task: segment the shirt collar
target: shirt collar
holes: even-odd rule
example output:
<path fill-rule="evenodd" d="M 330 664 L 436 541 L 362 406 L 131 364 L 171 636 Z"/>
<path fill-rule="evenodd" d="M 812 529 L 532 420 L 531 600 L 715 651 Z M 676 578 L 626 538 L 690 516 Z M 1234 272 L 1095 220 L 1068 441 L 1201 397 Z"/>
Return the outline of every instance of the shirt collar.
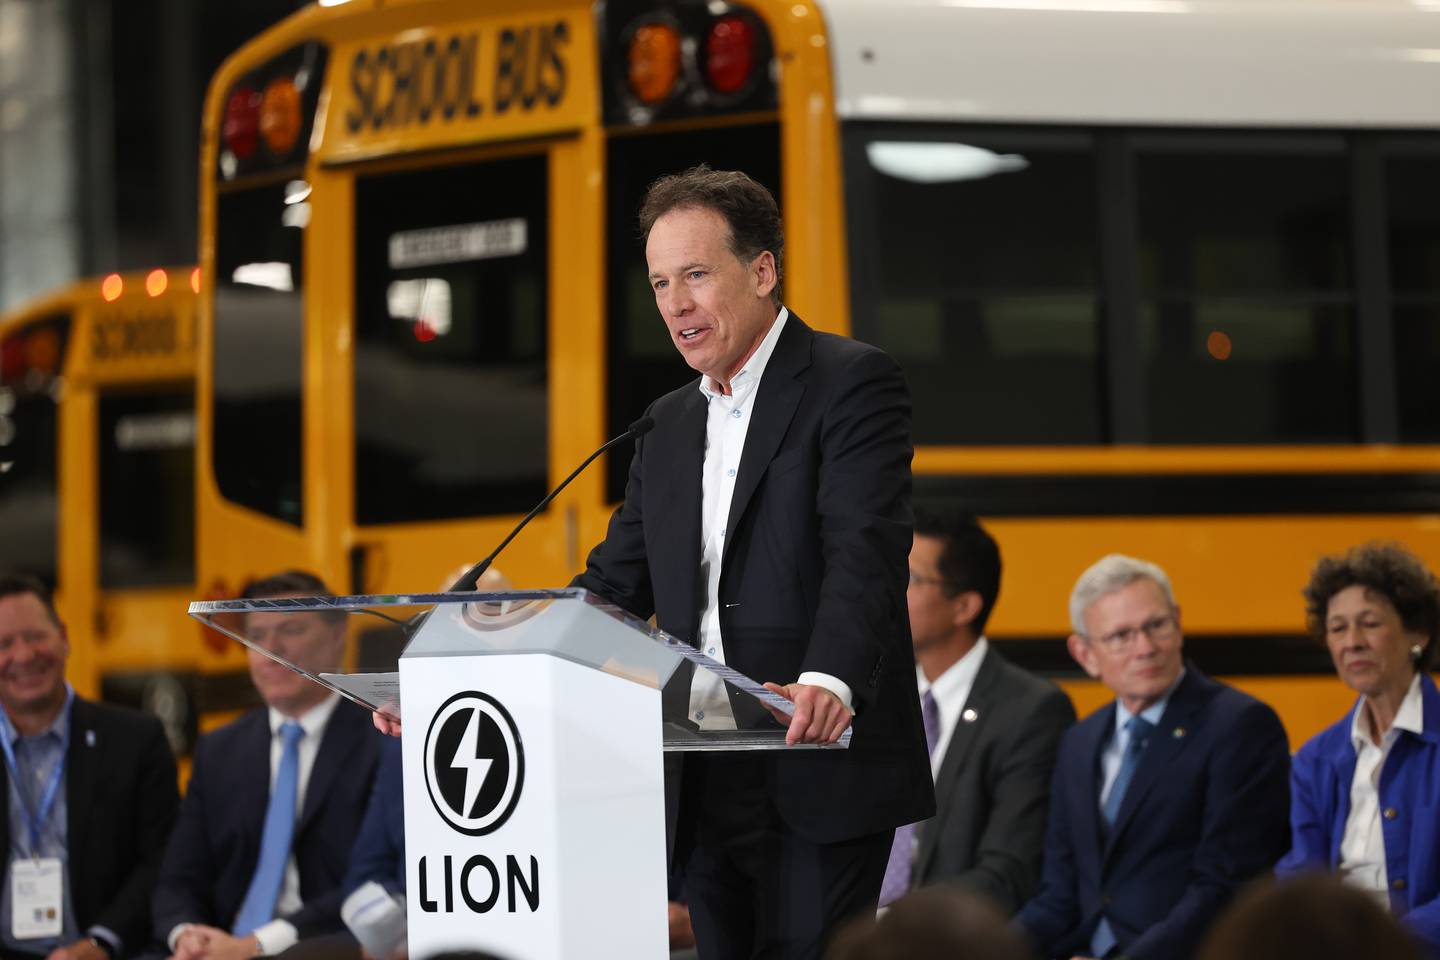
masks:
<path fill-rule="evenodd" d="M 732 396 L 751 389 L 758 383 L 773 351 L 784 323 L 788 316 L 788 309 L 782 306 L 770 329 L 756 350 L 738 373 L 731 379 L 730 388 Z M 708 400 L 723 395 L 708 375 L 701 375 L 699 388 Z"/>
<path fill-rule="evenodd" d="M 921 696 L 929 691 L 938 701 L 947 701 L 953 695 L 962 690 L 967 690 L 971 687 L 988 649 L 988 640 L 982 635 L 971 649 L 937 677 L 933 684 L 929 682 L 917 664 L 917 673 L 919 689 Z"/>
<path fill-rule="evenodd" d="M 1183 667 L 1176 678 L 1158 701 L 1140 712 L 1139 716 L 1154 726 L 1158 724 L 1173 694 L 1183 680 L 1186 671 Z M 1134 715 L 1124 707 L 1117 697 L 1116 704 L 1116 729 L 1117 734 L 1125 729 L 1130 720 Z"/>
<path fill-rule="evenodd" d="M 1423 732 L 1423 705 L 1419 673 L 1416 672 L 1386 736 L 1392 731 L 1404 731 L 1419 735 Z M 1374 741 L 1370 738 L 1370 719 L 1362 698 L 1352 713 L 1351 740 L 1357 753 L 1367 745 L 1374 745 Z"/>
<path fill-rule="evenodd" d="M 326 699 L 297 718 L 289 717 L 272 707 L 268 709 L 270 730 L 276 736 L 285 722 L 294 720 L 300 724 L 306 738 L 314 737 L 323 730 L 328 720 L 335 710 L 340 698 L 338 694 L 331 693 Z"/>

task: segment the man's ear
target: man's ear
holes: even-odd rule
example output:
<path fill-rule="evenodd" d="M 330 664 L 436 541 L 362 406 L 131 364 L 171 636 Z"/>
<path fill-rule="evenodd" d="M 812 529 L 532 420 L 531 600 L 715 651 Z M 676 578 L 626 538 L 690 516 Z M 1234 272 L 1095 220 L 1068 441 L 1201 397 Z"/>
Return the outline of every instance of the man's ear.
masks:
<path fill-rule="evenodd" d="M 1072 657 L 1092 679 L 1099 679 L 1100 675 L 1099 664 L 1089 643 L 1085 638 L 1077 634 L 1071 634 L 1067 640 L 1067 649 Z"/>
<path fill-rule="evenodd" d="M 952 622 L 958 627 L 970 627 L 979 615 L 983 607 L 983 599 L 977 591 L 963 591 L 951 599 L 953 614 Z"/>
<path fill-rule="evenodd" d="M 755 290 L 757 298 L 768 299 L 778 283 L 778 273 L 774 254 L 767 250 L 762 252 L 752 261 L 751 268 L 752 274 L 755 278 Z"/>

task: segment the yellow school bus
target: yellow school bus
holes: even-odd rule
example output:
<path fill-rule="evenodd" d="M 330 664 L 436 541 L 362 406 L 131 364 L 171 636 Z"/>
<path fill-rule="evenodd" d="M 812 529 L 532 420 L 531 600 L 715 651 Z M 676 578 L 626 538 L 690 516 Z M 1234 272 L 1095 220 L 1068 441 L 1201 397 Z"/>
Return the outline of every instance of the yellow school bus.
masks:
<path fill-rule="evenodd" d="M 195 735 L 199 708 L 233 708 L 250 696 L 233 645 L 206 638 L 184 612 L 185 601 L 194 597 L 194 392 L 198 267 L 166 268 L 81 280 L 4 315 L 0 328 L 0 569 L 36 575 L 56 589 L 57 608 L 71 636 L 70 680 L 80 694 L 145 708 L 161 717 L 176 752 L 185 753 Z"/>
<path fill-rule="evenodd" d="M 1193 0 L 606 0 L 355 0 L 308 7 L 245 46 L 222 66 L 208 93 L 201 171 L 202 273 L 197 502 L 199 580 L 232 595 L 246 577 L 290 564 L 315 568 L 341 593 L 429 590 L 490 549 L 546 490 L 661 393 L 690 379 L 654 313 L 634 213 L 651 180 L 700 162 L 745 170 L 777 192 L 786 221 L 785 302 L 810 325 L 879 343 L 905 365 L 914 399 L 916 496 L 959 503 L 985 518 L 1002 544 L 1007 571 L 991 637 L 1019 662 L 1062 677 L 1083 710 L 1104 698 L 1063 656 L 1068 588 L 1098 555 L 1119 550 L 1159 561 L 1174 577 L 1194 658 L 1277 705 L 1297 742 L 1340 714 L 1349 698 L 1304 630 L 1299 591 L 1316 556 L 1373 537 L 1401 540 L 1440 567 L 1440 411 L 1429 376 L 1440 353 L 1440 212 L 1433 187 L 1440 105 L 1427 78 L 1440 20 L 1417 5 Z M 577 480 L 509 549 L 499 564 L 520 587 L 566 583 L 621 495 L 627 452 Z"/>

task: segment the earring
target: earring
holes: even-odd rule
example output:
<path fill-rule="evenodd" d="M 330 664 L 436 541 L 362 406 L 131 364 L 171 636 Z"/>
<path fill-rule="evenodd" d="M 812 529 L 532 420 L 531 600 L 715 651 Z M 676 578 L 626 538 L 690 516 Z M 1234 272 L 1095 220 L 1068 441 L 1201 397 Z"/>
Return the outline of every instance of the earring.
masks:
<path fill-rule="evenodd" d="M 1419 661 L 1424 651 L 1424 649 L 1421 644 L 1417 643 L 1411 646 L 1410 653 L 1413 660 Z"/>

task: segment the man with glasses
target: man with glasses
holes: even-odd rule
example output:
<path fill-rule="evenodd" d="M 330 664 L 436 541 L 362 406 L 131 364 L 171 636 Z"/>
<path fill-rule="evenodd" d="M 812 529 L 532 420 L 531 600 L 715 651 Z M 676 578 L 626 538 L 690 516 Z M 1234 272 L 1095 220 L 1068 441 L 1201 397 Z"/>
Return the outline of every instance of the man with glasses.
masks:
<path fill-rule="evenodd" d="M 1288 743 L 1278 717 L 1267 705 L 1205 676 L 1184 659 L 1180 614 L 1166 573 L 1152 563 L 1112 553 L 1082 573 L 1071 594 L 1069 651 L 1088 674 L 1115 692 L 1116 700 L 1072 728 L 1062 740 L 1053 784 L 1041 891 L 1017 917 L 1045 957 L 1124 957 L 1181 960 L 1190 956 L 1209 924 L 1237 888 L 1269 870 L 1288 845 Z"/>
<path fill-rule="evenodd" d="M 1038 890 L 1050 786 L 1058 743 L 1075 719 L 1075 711 L 1063 690 L 1010 664 L 989 643 L 983 632 L 1001 589 L 1001 557 L 997 543 L 971 514 L 916 504 L 914 541 L 909 555 L 908 604 L 922 712 L 936 787 L 937 814 L 926 822 L 897 830 L 881 893 L 881 906 L 901 897 L 910 887 L 942 883 L 959 885 L 987 896 L 1009 916 Z"/>

